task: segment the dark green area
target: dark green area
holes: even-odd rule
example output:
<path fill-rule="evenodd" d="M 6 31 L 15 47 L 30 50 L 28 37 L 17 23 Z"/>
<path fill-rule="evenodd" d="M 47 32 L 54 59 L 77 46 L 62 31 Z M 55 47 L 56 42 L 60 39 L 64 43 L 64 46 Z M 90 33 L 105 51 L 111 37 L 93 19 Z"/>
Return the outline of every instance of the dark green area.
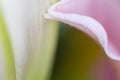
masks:
<path fill-rule="evenodd" d="M 95 61 L 99 54 L 101 50 L 99 46 L 90 38 L 83 33 L 78 30 L 67 25 L 62 23 L 60 23 L 60 33 L 59 37 L 58 48 L 56 53 L 56 57 L 54 66 L 53 71 L 51 78 L 51 80 L 91 80 L 90 77 L 91 79 L 90 73 L 90 69 L 92 65 Z"/>

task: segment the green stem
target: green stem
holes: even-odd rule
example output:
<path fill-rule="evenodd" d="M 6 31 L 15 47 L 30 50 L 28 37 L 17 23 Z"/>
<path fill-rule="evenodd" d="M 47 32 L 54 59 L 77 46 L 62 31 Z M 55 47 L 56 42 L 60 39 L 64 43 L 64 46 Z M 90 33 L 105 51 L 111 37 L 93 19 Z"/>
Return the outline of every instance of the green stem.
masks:
<path fill-rule="evenodd" d="M 2 12 L 1 8 L 0 11 L 0 38 L 2 41 L 3 51 L 4 55 L 5 69 L 5 80 L 16 80 L 15 66 L 13 53 L 11 44 L 7 29 L 5 23 Z"/>

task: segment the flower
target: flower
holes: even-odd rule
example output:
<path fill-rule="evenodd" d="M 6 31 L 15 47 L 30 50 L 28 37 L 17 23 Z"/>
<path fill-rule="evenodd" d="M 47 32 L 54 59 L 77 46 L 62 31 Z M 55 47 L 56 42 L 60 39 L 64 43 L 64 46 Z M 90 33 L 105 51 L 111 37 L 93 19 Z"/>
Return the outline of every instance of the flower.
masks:
<path fill-rule="evenodd" d="M 4 59 L 0 58 L 0 65 L 4 66 L 4 68 L 0 68 L 0 71 L 3 71 L 4 75 L 3 73 L 4 76 L 0 75 L 1 76 L 0 79 L 3 80 L 45 80 L 49 77 L 49 73 L 51 69 L 50 65 L 51 66 L 55 49 L 56 42 L 57 36 L 58 31 L 57 33 L 58 28 L 57 26 L 57 22 L 53 21 L 49 21 L 43 17 L 47 9 L 50 5 L 51 4 L 55 2 L 55 0 L 11 0 L 1 0 L 0 3 L 0 43 L 3 43 L 1 44 L 0 45 L 0 53 Z M 34 75 L 38 75 L 39 76 L 34 76 Z M 1 36 L 2 34 L 2 38 Z M 51 36 L 52 34 L 52 38 Z"/>
<path fill-rule="evenodd" d="M 55 2 L 55 0 L 1 0 L 0 11 L 0 56 L 0 66 L 0 79 L 3 80 L 46 80 L 50 79 L 50 77 L 51 73 L 54 77 L 52 78 L 59 79 L 77 79 L 81 77 L 81 79 L 89 79 L 90 75 L 88 76 L 89 73 L 84 72 L 84 70 L 87 71 L 88 69 L 94 61 L 93 57 L 89 58 L 89 61 L 86 61 L 87 60 L 81 58 L 81 62 L 82 64 L 85 60 L 84 66 L 83 64 L 82 67 L 79 61 L 80 59 L 79 52 L 75 51 L 68 50 L 67 54 L 60 56 L 62 60 L 61 59 L 61 64 L 57 65 L 58 69 L 54 69 L 52 74 L 51 72 L 54 58 L 54 54 L 56 47 L 58 29 L 57 25 L 58 25 L 55 21 L 49 20 L 47 19 L 52 19 L 57 20 L 70 25 L 85 33 L 93 39 L 96 43 L 100 45 L 101 47 L 109 57 L 115 60 L 120 60 L 119 51 L 120 44 L 119 43 L 119 37 L 117 36 L 119 33 L 119 10 L 116 9 L 120 6 L 117 0 L 113 1 L 103 0 L 63 0 L 53 5 L 48 11 L 48 14 L 45 15 L 47 9 L 48 9 L 49 5 Z M 91 70 L 90 73 L 93 71 L 92 75 L 93 74 L 97 74 L 94 78 L 99 78 L 97 77 L 100 73 L 99 77 L 103 80 L 104 79 L 106 80 L 113 79 L 117 78 L 118 74 L 116 77 L 114 70 L 116 70 L 119 75 L 119 63 L 115 63 L 113 60 L 113 62 L 106 59 L 104 61 L 104 55 L 100 60 L 100 62 L 96 60 L 95 63 L 99 63 L 99 65 L 92 65 L 94 66 Z M 96 46 L 96 50 L 92 51 L 89 47 L 85 50 L 91 50 L 90 53 L 95 52 L 96 53 L 100 52 L 99 51 L 96 45 L 92 44 L 93 48 Z M 84 38 L 82 39 L 81 37 L 81 41 L 87 41 L 85 37 L 84 39 L 85 35 L 80 35 Z M 100 69 L 94 70 L 95 67 L 100 68 Z M 71 43 L 66 39 L 67 44 Z M 89 57 L 85 55 L 81 57 L 85 57 L 88 58 Z M 113 69 L 113 65 L 115 68 L 117 69 Z M 82 77 L 78 75 L 82 74 Z M 80 47 L 82 48 L 86 47 L 85 45 L 84 47 Z M 114 65 L 110 64 L 112 62 Z M 75 53 L 76 54 L 71 54 L 71 53 Z M 76 44 L 78 44 L 77 42 L 76 40 Z M 89 41 L 87 42 L 91 44 Z M 56 70 L 55 72 L 54 74 L 54 70 Z M 70 48 L 72 48 L 71 45 Z M 73 43 L 74 45 L 74 40 Z M 71 52 L 70 54 L 68 53 Z M 62 70 L 61 68 L 62 65 Z"/>
<path fill-rule="evenodd" d="M 51 19 L 54 19 L 73 26 L 74 27 L 82 31 L 91 37 L 97 42 L 99 43 L 104 50 L 107 55 L 111 58 L 115 60 L 120 60 L 120 53 L 119 55 L 120 48 L 120 44 L 119 39 L 120 39 L 118 35 L 119 35 L 120 27 L 119 29 L 120 23 L 119 24 L 120 15 L 119 17 L 120 10 L 118 9 L 119 5 L 119 1 L 117 0 L 84 0 L 63 0 L 54 5 L 48 10 L 48 13 L 47 17 Z"/>

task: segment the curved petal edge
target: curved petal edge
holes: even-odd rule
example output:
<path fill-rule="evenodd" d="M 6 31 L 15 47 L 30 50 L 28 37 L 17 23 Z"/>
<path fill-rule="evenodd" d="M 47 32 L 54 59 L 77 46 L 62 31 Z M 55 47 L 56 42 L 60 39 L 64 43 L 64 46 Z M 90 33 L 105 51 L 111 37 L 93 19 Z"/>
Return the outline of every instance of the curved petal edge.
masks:
<path fill-rule="evenodd" d="M 63 1 L 61 1 L 55 4 L 51 7 L 49 8 L 48 13 L 44 16 L 48 19 L 50 19 L 59 21 L 70 25 L 76 28 L 81 31 L 82 31 L 92 38 L 98 43 L 99 43 L 104 50 L 107 55 L 111 58 L 115 60 L 116 60 L 120 61 L 120 56 L 114 53 L 117 53 L 115 52 L 114 52 L 110 49 L 108 47 L 108 43 L 107 34 L 104 28 L 99 22 L 92 18 L 88 16 L 81 15 L 73 13 L 68 13 L 58 12 L 55 10 L 57 5 L 61 4 Z"/>

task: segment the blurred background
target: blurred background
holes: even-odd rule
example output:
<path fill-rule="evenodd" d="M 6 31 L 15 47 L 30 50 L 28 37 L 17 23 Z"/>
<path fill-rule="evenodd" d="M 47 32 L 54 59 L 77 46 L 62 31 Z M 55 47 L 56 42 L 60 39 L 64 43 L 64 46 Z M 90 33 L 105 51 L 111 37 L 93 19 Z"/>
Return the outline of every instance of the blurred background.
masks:
<path fill-rule="evenodd" d="M 108 58 L 99 45 L 97 44 L 90 38 L 85 34 L 70 26 L 63 23 L 59 23 L 60 25 L 59 38 L 57 50 L 54 64 L 52 73 L 51 78 L 50 80 L 120 80 L 117 78 L 117 74 L 115 70 L 115 66 L 112 64 L 115 62 Z"/>

